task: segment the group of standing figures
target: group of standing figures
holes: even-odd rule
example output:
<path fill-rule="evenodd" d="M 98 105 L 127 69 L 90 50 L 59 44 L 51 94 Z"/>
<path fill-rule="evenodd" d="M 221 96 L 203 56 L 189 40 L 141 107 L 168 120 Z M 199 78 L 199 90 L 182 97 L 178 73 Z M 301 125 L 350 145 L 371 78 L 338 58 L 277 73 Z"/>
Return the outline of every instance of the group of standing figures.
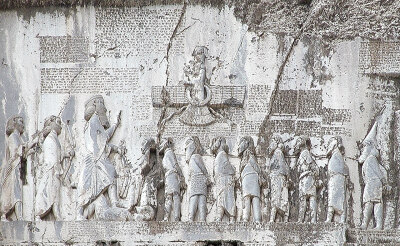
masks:
<path fill-rule="evenodd" d="M 293 169 L 288 166 L 283 140 L 279 134 L 273 134 L 270 139 L 267 155 L 267 163 L 263 167 L 258 163 L 253 137 L 247 136 L 240 138 L 237 154 L 240 159 L 239 171 L 231 164 L 226 139 L 222 136 L 212 139 L 210 150 L 215 157 L 213 165 L 213 177 L 209 174 L 203 159 L 204 151 L 197 136 L 188 137 L 185 142 L 185 160 L 189 171 L 186 178 L 176 157 L 172 138 L 162 139 L 159 144 L 153 139 L 146 140 L 142 145 L 142 158 L 133 166 L 125 159 L 126 149 L 123 144 L 117 146 L 109 143 L 120 122 L 120 113 L 115 124 L 111 125 L 108 119 L 103 96 L 94 96 L 86 102 L 84 116 L 87 123 L 84 132 L 83 162 L 79 164 L 79 180 L 77 186 L 77 220 L 95 219 L 104 220 L 155 220 L 162 196 L 164 221 L 180 221 L 182 193 L 188 191 L 188 221 L 206 221 L 207 213 L 207 199 L 210 186 L 214 186 L 216 202 L 216 221 L 233 220 L 262 222 L 262 193 L 269 188 L 269 199 L 271 207 L 270 222 L 289 220 L 289 208 L 296 201 L 289 201 L 289 187 L 297 188 L 299 205 L 298 222 L 304 222 L 308 209 L 311 222 L 317 222 L 317 190 L 326 183 L 328 193 L 327 222 L 331 222 L 336 215 L 342 223 L 346 222 L 347 193 L 352 187 L 349 177 L 348 167 L 345 163 L 343 143 L 341 136 L 334 136 L 329 140 L 327 152 L 328 160 L 326 180 L 321 180 L 321 170 L 316 163 L 311 152 L 311 140 L 305 136 L 297 136 L 294 148 L 297 163 Z M 51 215 L 54 220 L 62 220 L 60 213 L 60 188 L 68 179 L 71 160 L 75 155 L 73 143 L 66 146 L 60 144 L 59 136 L 62 130 L 61 118 L 52 115 L 45 119 L 43 130 L 36 134 L 32 141 L 24 142 L 20 136 L 24 131 L 24 123 L 22 117 L 16 116 L 8 120 L 6 128 L 6 162 L 2 165 L 1 178 L 1 220 L 22 219 L 22 188 L 26 180 L 26 159 L 32 154 L 39 156 L 37 162 L 41 170 L 35 182 L 36 186 L 34 211 L 36 220 L 46 219 Z M 364 206 L 362 228 L 367 228 L 373 215 L 377 229 L 383 229 L 383 206 L 382 195 L 386 187 L 386 174 L 381 166 L 373 128 L 364 140 L 359 161 L 362 165 L 362 175 L 365 185 L 363 195 Z M 236 199 L 241 199 L 242 209 L 239 219 Z M 115 152 L 120 165 L 115 165 L 111 158 Z M 291 181 L 291 172 L 295 170 L 296 182 Z"/>

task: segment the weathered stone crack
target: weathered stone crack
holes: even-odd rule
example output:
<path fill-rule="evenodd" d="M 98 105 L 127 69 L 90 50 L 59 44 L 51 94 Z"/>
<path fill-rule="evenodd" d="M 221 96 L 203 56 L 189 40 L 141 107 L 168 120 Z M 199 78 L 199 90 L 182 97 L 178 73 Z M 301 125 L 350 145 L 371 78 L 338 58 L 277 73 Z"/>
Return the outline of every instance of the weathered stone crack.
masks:
<path fill-rule="evenodd" d="M 70 88 L 68 92 L 68 97 L 64 102 L 60 111 L 59 112 L 58 117 L 60 117 L 65 108 L 68 103 L 69 99 L 70 100 L 73 88 L 73 84 L 75 80 L 84 70 L 84 68 L 82 68 L 72 79 L 70 82 Z"/>
<path fill-rule="evenodd" d="M 176 36 L 180 34 L 182 32 L 178 33 L 179 26 L 180 27 L 185 15 L 187 6 L 187 2 L 185 0 L 183 3 L 182 11 L 181 9 L 181 14 L 177 23 L 169 40 L 166 52 L 166 56 L 163 58 L 165 58 L 167 63 L 166 70 L 166 86 L 168 86 L 169 78 L 170 74 L 169 69 L 170 64 L 169 63 L 169 56 L 172 45 L 172 43 Z"/>
<path fill-rule="evenodd" d="M 260 128 L 258 139 L 258 143 L 259 145 L 263 135 L 267 136 L 271 134 L 271 132 L 266 132 L 267 125 L 272 113 L 272 106 L 276 99 L 279 89 L 279 84 L 281 83 L 284 70 L 293 52 L 295 46 L 297 45 L 305 30 L 315 16 L 316 17 L 322 10 L 324 5 L 317 2 L 314 8 L 310 8 L 309 14 L 306 19 L 301 26 L 299 31 L 295 36 L 288 50 L 282 63 L 279 68 L 277 77 L 276 77 L 273 90 L 271 95 L 270 104 L 266 116 L 263 121 Z"/>
<path fill-rule="evenodd" d="M 243 40 L 245 36 L 248 29 L 247 27 L 246 29 L 242 35 L 240 41 L 239 45 L 236 52 L 235 56 L 233 60 L 236 60 L 237 57 L 240 49 L 242 46 Z"/>

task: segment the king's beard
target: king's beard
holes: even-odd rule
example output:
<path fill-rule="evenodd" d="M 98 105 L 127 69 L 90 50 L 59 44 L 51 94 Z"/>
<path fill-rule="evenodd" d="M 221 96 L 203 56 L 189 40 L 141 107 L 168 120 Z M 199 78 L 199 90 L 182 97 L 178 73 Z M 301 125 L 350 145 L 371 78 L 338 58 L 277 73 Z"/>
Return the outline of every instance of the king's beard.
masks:
<path fill-rule="evenodd" d="M 99 118 L 100 122 L 105 129 L 107 129 L 111 126 L 110 125 L 106 112 L 107 114 L 107 110 L 104 105 L 101 105 L 96 107 L 97 114 Z"/>

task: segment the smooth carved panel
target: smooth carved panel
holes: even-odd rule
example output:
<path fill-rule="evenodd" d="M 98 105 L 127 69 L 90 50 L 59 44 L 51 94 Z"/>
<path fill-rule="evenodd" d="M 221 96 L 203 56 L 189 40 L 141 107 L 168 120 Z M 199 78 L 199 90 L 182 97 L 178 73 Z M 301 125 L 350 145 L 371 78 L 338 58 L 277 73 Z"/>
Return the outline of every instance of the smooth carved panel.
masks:
<path fill-rule="evenodd" d="M 82 37 L 60 36 L 39 36 L 40 42 L 40 63 L 79 63 L 88 61 L 89 53 L 89 44 L 88 37 Z"/>
<path fill-rule="evenodd" d="M 149 54 L 165 54 L 171 35 L 179 21 L 182 11 L 180 6 L 158 9 L 134 8 L 104 8 L 96 10 L 96 51 L 105 53 L 101 54 L 106 57 L 137 56 Z M 183 54 L 183 34 L 174 37 L 174 43 L 171 48 L 171 53 L 178 54 Z"/>
<path fill-rule="evenodd" d="M 246 86 L 210 86 L 212 96 L 211 100 L 209 104 L 215 107 L 243 107 L 245 96 L 246 90 Z M 160 86 L 152 86 L 152 102 L 154 107 L 162 107 L 162 100 L 161 95 L 163 88 L 168 92 L 170 104 L 171 107 L 181 107 L 189 104 L 189 103 L 186 97 L 185 90 L 185 86 L 170 86 L 166 87 Z"/>
<path fill-rule="evenodd" d="M 359 59 L 359 70 L 361 73 L 372 74 L 389 74 L 396 75 L 400 74 L 400 42 L 396 41 L 391 42 L 369 41 L 361 42 L 360 48 Z"/>
<path fill-rule="evenodd" d="M 138 86 L 138 69 L 134 68 L 99 68 L 94 67 L 90 68 L 41 68 L 41 93 L 83 93 L 92 94 L 96 93 L 119 92 L 129 93 L 134 91 Z"/>

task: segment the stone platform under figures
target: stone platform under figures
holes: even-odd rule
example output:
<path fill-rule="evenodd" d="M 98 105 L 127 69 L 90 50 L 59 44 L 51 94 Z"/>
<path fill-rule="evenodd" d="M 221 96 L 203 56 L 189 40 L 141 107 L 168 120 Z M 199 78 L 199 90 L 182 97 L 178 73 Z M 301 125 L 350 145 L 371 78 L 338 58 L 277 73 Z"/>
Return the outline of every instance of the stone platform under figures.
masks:
<path fill-rule="evenodd" d="M 331 223 L 319 223 L 315 224 L 305 223 L 258 223 L 238 222 L 234 223 L 220 222 L 203 223 L 199 222 L 122 222 L 88 221 L 73 222 L 69 221 L 58 221 L 54 222 L 46 221 L 37 222 L 17 221 L 15 222 L 1 222 L 1 232 L 0 237 L 1 245 L 177 245 L 284 245 L 342 245 L 346 243 L 346 233 L 357 231 L 347 229 L 347 225 Z M 358 240 L 356 234 L 350 237 Z"/>

